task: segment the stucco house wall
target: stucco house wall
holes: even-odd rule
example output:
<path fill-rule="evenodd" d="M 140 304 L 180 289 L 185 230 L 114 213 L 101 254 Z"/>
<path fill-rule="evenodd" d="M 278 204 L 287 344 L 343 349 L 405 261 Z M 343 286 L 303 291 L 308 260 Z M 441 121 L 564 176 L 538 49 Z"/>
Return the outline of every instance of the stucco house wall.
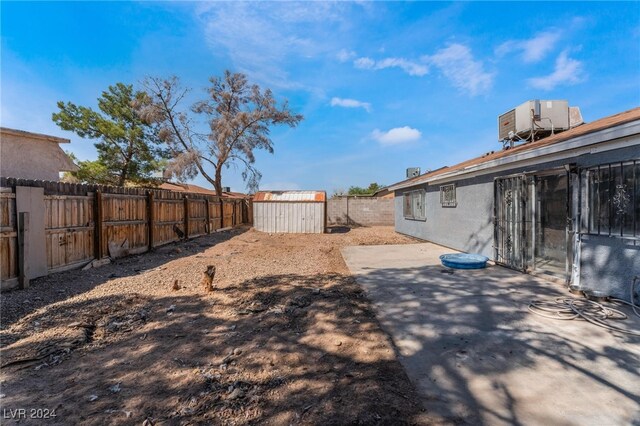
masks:
<path fill-rule="evenodd" d="M 28 179 L 58 181 L 60 171 L 75 171 L 77 168 L 70 158 L 66 155 L 59 145 L 61 143 L 70 143 L 69 139 L 5 128 L 0 128 L 0 176 Z"/>
<path fill-rule="evenodd" d="M 494 260 L 493 240 L 494 236 L 494 178 L 502 176 L 553 169 L 572 163 L 580 169 L 605 164 L 640 159 L 640 134 L 619 139 L 631 145 L 624 148 L 609 150 L 595 148 L 589 153 L 554 161 L 531 164 L 525 167 L 507 169 L 465 179 L 441 181 L 404 188 L 395 191 L 395 228 L 397 232 L 432 242 L 461 251 L 482 254 Z M 579 274 L 575 283 L 583 290 L 597 290 L 629 301 L 631 284 L 634 276 L 640 275 L 640 241 L 626 238 L 589 235 L 580 232 L 576 249 L 579 249 Z M 417 189 L 426 189 L 426 221 L 405 219 L 403 213 L 403 193 Z M 440 203 L 440 186 L 449 183 L 456 183 L 456 207 L 443 207 Z"/>
<path fill-rule="evenodd" d="M 442 207 L 440 203 L 440 185 L 420 185 L 406 190 L 426 189 L 426 220 L 405 219 L 403 213 L 403 194 L 405 190 L 395 191 L 395 228 L 397 232 L 433 242 L 448 247 L 467 252 L 480 253 L 489 257 L 493 257 L 492 245 L 493 237 L 493 179 L 487 177 L 456 181 L 456 187 L 457 207 Z"/>

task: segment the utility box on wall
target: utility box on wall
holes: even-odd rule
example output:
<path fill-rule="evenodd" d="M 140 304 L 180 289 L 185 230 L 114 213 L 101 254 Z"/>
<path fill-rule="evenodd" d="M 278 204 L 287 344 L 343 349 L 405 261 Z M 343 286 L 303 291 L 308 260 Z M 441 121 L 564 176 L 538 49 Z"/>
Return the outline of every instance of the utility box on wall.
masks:
<path fill-rule="evenodd" d="M 326 225 L 326 193 L 322 191 L 259 191 L 254 195 L 253 204 L 254 228 L 259 231 L 273 233 L 324 233 Z"/>

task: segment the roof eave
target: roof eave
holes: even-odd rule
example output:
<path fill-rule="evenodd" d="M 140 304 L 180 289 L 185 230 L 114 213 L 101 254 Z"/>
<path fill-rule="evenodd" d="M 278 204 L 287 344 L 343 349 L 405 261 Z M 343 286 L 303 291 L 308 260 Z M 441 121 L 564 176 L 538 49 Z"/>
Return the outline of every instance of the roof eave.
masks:
<path fill-rule="evenodd" d="M 436 181 L 440 181 L 450 179 L 454 180 L 461 176 L 473 173 L 480 174 L 490 173 L 495 168 L 509 164 L 514 164 L 537 157 L 542 157 L 560 152 L 605 142 L 629 136 L 640 134 L 640 120 L 635 120 L 612 127 L 572 138 L 555 144 L 527 150 L 516 154 L 488 161 L 465 168 L 437 174 L 413 181 L 402 181 L 397 184 L 389 186 L 389 189 L 394 191 Z"/>
<path fill-rule="evenodd" d="M 63 138 L 55 136 L 43 134 L 14 129 L 2 127 L 0 127 L 0 133 L 3 133 L 11 135 L 24 137 L 34 139 L 57 143 L 71 143 L 70 139 Z"/>

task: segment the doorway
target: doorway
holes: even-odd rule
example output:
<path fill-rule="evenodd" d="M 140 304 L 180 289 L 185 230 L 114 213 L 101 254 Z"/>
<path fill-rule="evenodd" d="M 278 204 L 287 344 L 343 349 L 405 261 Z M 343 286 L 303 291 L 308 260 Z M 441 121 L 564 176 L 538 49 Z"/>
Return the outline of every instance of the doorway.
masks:
<path fill-rule="evenodd" d="M 569 197 L 568 195 L 569 189 L 567 172 L 543 176 L 535 176 L 535 197 L 533 231 L 533 255 L 532 270 L 536 272 L 554 276 L 560 278 L 567 278 L 568 240 Z"/>
<path fill-rule="evenodd" d="M 569 281 L 571 248 L 569 242 L 570 213 L 569 178 L 565 169 L 541 173 L 523 174 L 495 179 L 494 232 L 494 253 L 496 263 L 524 272 L 533 272 L 548 275 Z"/>

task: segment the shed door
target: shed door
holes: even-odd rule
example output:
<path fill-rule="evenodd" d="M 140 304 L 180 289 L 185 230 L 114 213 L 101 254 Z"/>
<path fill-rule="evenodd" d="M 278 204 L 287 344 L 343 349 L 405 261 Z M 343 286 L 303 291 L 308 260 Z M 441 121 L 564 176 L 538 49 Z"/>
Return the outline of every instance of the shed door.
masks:
<path fill-rule="evenodd" d="M 524 175 L 496 179 L 495 184 L 494 246 L 495 258 L 496 262 L 511 268 L 522 271 L 526 271 L 527 231 L 528 227 L 526 222 L 527 218 L 526 210 L 528 202 L 528 187 Z"/>

